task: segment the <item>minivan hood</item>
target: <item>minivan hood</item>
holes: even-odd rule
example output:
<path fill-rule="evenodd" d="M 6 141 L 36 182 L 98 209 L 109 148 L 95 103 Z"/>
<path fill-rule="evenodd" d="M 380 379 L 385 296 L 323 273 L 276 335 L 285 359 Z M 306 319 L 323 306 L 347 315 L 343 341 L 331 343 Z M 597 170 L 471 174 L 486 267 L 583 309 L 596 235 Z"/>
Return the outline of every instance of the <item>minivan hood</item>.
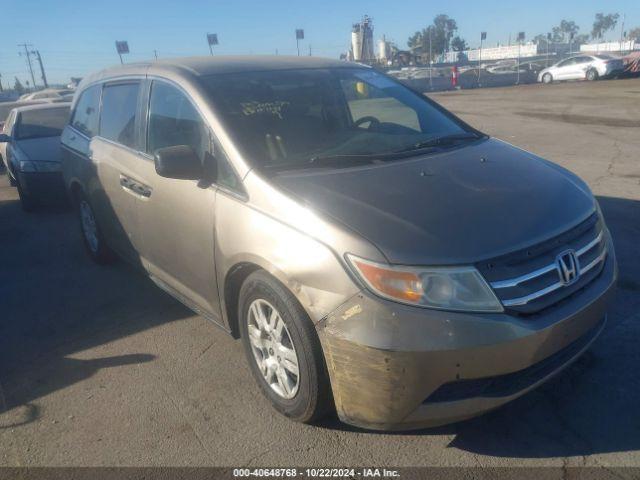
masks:
<path fill-rule="evenodd" d="M 317 170 L 284 173 L 272 178 L 275 183 L 313 208 L 324 213 L 363 236 L 378 247 L 390 263 L 412 265 L 466 264 L 490 258 L 544 241 L 574 226 L 593 213 L 595 206 L 593 197 L 585 183 L 576 176 L 556 165 L 498 140 L 489 139 L 460 148 L 407 160 L 394 161 L 387 164 L 327 171 Z"/>
<path fill-rule="evenodd" d="M 17 145 L 27 156 L 32 161 L 38 161 L 61 162 L 61 157 L 60 136 L 55 136 L 53 137 L 47 137 L 21 140 L 17 140 Z"/>

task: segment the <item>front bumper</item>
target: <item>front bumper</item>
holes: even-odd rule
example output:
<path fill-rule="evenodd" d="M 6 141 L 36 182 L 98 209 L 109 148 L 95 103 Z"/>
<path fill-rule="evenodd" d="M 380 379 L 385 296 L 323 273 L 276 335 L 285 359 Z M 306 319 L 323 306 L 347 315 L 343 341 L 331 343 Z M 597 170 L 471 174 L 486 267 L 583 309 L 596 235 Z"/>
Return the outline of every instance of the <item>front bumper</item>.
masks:
<path fill-rule="evenodd" d="M 534 315 L 520 317 L 503 314 L 482 314 L 447 312 L 406 306 L 380 299 L 367 292 L 362 292 L 351 299 L 317 325 L 331 381 L 337 412 L 343 422 L 366 428 L 389 430 L 437 426 L 469 418 L 498 407 L 520 396 L 544 382 L 567 366 L 590 346 L 604 326 L 607 304 L 614 292 L 617 272 L 614 250 L 609 239 L 609 254 L 601 274 L 585 288 L 558 304 Z"/>
<path fill-rule="evenodd" d="M 66 199 L 65 189 L 62 174 L 61 172 L 17 172 L 18 180 L 23 191 L 37 200 L 41 200 L 62 201 Z"/>

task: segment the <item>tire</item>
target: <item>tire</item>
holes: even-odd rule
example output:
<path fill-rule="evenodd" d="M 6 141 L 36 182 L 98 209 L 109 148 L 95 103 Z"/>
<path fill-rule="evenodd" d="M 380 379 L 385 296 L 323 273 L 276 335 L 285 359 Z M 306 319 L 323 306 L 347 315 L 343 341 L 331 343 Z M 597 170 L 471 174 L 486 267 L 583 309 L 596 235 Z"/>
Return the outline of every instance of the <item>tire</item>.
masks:
<path fill-rule="evenodd" d="M 542 78 L 542 83 L 545 84 L 550 84 L 553 82 L 553 78 L 551 74 L 549 73 L 545 73 Z"/>
<path fill-rule="evenodd" d="M 246 357 L 252 372 L 263 394 L 269 399 L 276 410 L 293 420 L 304 423 L 312 423 L 322 418 L 331 409 L 331 390 L 321 346 L 312 323 L 304 310 L 290 291 L 278 281 L 264 271 L 259 270 L 251 274 L 242 285 L 239 297 L 239 324 Z M 270 325 L 270 331 L 259 331 L 256 313 L 260 311 L 264 315 L 263 320 L 269 318 L 275 320 L 263 322 L 263 326 Z M 293 372 L 291 357 L 297 360 L 297 377 Z M 276 318 L 271 314 L 276 311 Z M 287 383 L 289 388 L 282 388 Z"/>
<path fill-rule="evenodd" d="M 103 265 L 112 263 L 116 260 L 116 256 L 113 251 L 109 248 L 104 240 L 104 237 L 94 215 L 92 206 L 83 192 L 78 192 L 75 199 L 79 222 L 84 245 L 87 252 L 93 261 L 98 264 Z"/>
<path fill-rule="evenodd" d="M 598 80 L 599 76 L 598 72 L 594 68 L 590 69 L 586 72 L 586 79 L 589 81 L 594 81 Z"/>
<path fill-rule="evenodd" d="M 36 209 L 36 202 L 32 195 L 24 192 L 18 181 L 17 184 L 17 188 L 22 210 L 25 212 L 30 213 L 34 212 Z"/>

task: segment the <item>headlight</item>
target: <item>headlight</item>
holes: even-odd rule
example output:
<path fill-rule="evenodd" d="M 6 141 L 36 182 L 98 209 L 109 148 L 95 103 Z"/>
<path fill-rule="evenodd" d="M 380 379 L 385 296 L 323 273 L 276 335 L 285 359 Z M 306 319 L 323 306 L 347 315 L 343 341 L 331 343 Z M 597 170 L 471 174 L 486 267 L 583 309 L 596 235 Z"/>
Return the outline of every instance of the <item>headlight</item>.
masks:
<path fill-rule="evenodd" d="M 60 163 L 56 162 L 39 162 L 33 161 L 23 160 L 19 162 L 19 171 L 27 173 L 40 172 L 44 173 L 49 172 L 57 172 L 61 170 Z"/>
<path fill-rule="evenodd" d="M 38 171 L 36 167 L 35 162 L 23 160 L 19 162 L 19 169 L 21 172 L 25 172 L 29 173 Z"/>
<path fill-rule="evenodd" d="M 459 267 L 417 267 L 395 266 L 376 263 L 347 253 L 347 258 L 352 267 L 373 293 L 388 299 L 407 304 L 437 309 L 460 311 L 493 312 L 503 312 L 502 305 L 484 279 L 474 267 L 467 266 Z"/>
<path fill-rule="evenodd" d="M 57 172 L 61 170 L 61 166 L 59 162 L 52 162 L 45 161 L 41 162 L 33 162 L 36 163 L 36 167 L 39 172 Z"/>

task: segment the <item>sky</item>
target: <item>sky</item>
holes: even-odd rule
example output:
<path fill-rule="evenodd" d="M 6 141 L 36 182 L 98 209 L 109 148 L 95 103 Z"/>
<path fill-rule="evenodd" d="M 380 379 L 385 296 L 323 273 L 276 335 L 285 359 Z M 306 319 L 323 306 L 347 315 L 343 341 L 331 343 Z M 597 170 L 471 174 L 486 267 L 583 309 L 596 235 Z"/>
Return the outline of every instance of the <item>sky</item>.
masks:
<path fill-rule="evenodd" d="M 336 58 L 349 47 L 351 25 L 366 14 L 373 18 L 375 41 L 384 35 L 403 49 L 410 34 L 431 23 L 435 15 L 445 13 L 457 21 L 459 34 L 473 47 L 479 45 L 480 31 L 487 31 L 486 45 L 504 44 L 519 31 L 525 31 L 527 39 L 549 31 L 563 19 L 574 20 L 581 28 L 580 33 L 589 33 L 596 12 L 616 12 L 626 16 L 625 30 L 640 26 L 640 0 L 537 0 L 526 3 L 491 0 L 433 2 L 422 0 L 386 1 L 328 0 L 287 2 L 278 0 L 207 0 L 156 0 L 152 1 L 120 0 L 0 0 L 0 73 L 3 86 L 13 85 L 15 75 L 24 83 L 30 78 L 24 55 L 19 57 L 20 44 L 26 42 L 41 53 L 49 83 L 67 83 L 71 76 L 83 76 L 90 72 L 119 62 L 114 45 L 115 40 L 128 40 L 131 53 L 125 56 L 125 62 L 153 59 L 155 49 L 159 58 L 209 54 L 205 33 L 217 33 L 221 44 L 213 49 L 216 54 L 296 54 L 295 28 L 304 28 L 306 38 L 300 42 L 301 53 Z M 619 24 L 615 32 L 607 34 L 611 39 L 620 38 Z M 41 85 L 40 75 L 36 75 L 36 84 Z"/>

